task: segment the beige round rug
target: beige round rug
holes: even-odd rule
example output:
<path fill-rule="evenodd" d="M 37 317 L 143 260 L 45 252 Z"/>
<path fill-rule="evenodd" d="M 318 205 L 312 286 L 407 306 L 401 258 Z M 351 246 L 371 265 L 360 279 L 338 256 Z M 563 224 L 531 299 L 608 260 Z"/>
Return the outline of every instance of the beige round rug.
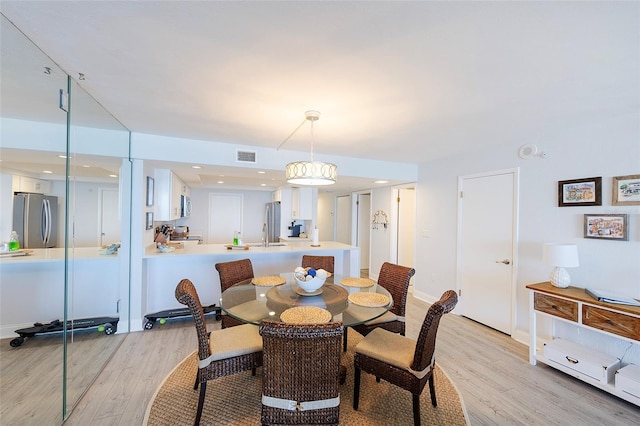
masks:
<path fill-rule="evenodd" d="M 363 372 L 361 378 L 360 401 L 358 412 L 353 410 L 353 348 L 362 337 L 353 331 L 349 336 L 349 350 L 341 356 L 343 364 L 347 366 L 347 382 L 341 386 L 340 425 L 413 425 L 412 398 L 410 393 L 383 381 L 376 383 L 374 376 Z M 251 426 L 260 425 L 261 405 L 261 369 L 258 369 L 256 376 L 247 371 L 208 382 L 206 398 L 202 416 L 201 425 L 244 425 Z M 175 426 L 180 425 L 191 426 L 194 422 L 199 392 L 193 389 L 197 365 L 197 355 L 194 351 L 172 371 L 161 385 L 147 408 L 143 425 L 154 426 Z M 429 389 L 427 385 L 421 396 L 421 425 L 469 425 L 468 418 L 461 398 L 454 385 L 440 368 L 436 365 L 435 384 L 438 406 L 434 408 L 431 404 Z"/>

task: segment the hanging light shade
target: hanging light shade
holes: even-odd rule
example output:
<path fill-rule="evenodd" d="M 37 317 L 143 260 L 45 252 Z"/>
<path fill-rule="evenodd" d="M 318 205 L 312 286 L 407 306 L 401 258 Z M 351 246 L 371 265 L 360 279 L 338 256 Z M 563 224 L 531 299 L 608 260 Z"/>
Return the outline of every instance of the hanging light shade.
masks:
<path fill-rule="evenodd" d="M 307 121 L 311 121 L 311 142 L 310 161 L 297 161 L 287 164 L 285 170 L 285 174 L 287 182 L 292 184 L 299 185 L 318 186 L 335 184 L 337 176 L 337 167 L 335 164 L 319 161 L 314 161 L 313 156 L 313 123 L 319 119 L 320 115 L 319 111 L 306 111 L 305 116 L 305 120 L 281 143 L 280 147 Z"/>
<path fill-rule="evenodd" d="M 335 164 L 318 161 L 298 161 L 287 164 L 285 172 L 287 182 L 299 185 L 328 185 L 336 183 L 337 171 L 337 167 Z"/>

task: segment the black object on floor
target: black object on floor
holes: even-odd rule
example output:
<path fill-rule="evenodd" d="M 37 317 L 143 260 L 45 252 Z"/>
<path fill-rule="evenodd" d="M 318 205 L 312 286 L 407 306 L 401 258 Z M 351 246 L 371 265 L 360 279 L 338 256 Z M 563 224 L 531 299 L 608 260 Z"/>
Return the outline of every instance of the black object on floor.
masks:
<path fill-rule="evenodd" d="M 144 329 L 148 330 L 153 328 L 156 321 L 160 320 L 161 325 L 167 320 L 165 319 L 192 316 L 188 308 L 177 308 L 173 309 L 165 310 L 150 314 L 145 315 Z M 203 306 L 204 314 L 206 315 L 211 313 L 215 314 L 215 319 L 219 321 L 221 320 L 222 312 L 221 308 L 215 304 L 207 306 Z"/>
<path fill-rule="evenodd" d="M 96 317 L 94 318 L 89 318 L 70 320 L 67 321 L 67 330 L 83 329 L 97 327 L 99 332 L 103 332 L 107 335 L 114 334 L 117 330 L 117 324 L 120 318 L 114 317 Z M 62 332 L 64 328 L 64 322 L 59 320 L 55 320 L 49 323 L 34 323 L 34 327 L 19 329 L 14 332 L 20 336 L 10 341 L 10 347 L 18 347 L 22 345 L 26 338 L 30 338 L 40 334 L 44 334 Z"/>

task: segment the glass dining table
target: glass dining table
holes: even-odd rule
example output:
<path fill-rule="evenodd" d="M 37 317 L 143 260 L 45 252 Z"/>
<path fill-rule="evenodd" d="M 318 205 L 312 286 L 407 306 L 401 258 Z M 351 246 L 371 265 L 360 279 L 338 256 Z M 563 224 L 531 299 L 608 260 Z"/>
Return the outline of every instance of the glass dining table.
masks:
<path fill-rule="evenodd" d="M 327 278 L 323 286 L 317 291 L 310 294 L 301 289 L 296 283 L 292 273 L 283 273 L 279 275 L 284 283 L 276 285 L 257 285 L 258 279 L 252 279 L 241 282 L 225 290 L 221 295 L 220 306 L 225 313 L 243 322 L 258 325 L 265 319 L 281 321 L 281 316 L 287 309 L 306 306 L 311 306 L 324 309 L 330 313 L 331 321 L 342 321 L 345 327 L 357 325 L 377 318 L 385 314 L 393 305 L 393 298 L 387 290 L 372 280 L 359 278 L 349 278 L 345 280 L 340 276 L 333 275 Z"/>

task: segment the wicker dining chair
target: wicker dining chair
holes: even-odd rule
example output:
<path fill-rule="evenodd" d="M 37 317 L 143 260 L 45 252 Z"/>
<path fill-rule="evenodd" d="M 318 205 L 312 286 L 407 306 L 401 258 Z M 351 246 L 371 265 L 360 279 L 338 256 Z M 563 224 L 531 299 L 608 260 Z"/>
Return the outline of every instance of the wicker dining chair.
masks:
<path fill-rule="evenodd" d="M 435 359 L 434 355 L 437 331 L 442 316 L 454 309 L 457 303 L 457 295 L 452 289 L 444 292 L 439 301 L 432 304 L 428 310 L 422 325 L 417 341 L 388 331 L 380 328 L 373 331 L 357 344 L 354 357 L 354 393 L 353 406 L 354 410 L 358 410 L 360 388 L 361 370 L 374 375 L 378 382 L 382 379 L 412 393 L 414 425 L 420 426 L 420 395 L 428 381 L 432 405 L 437 406 L 434 382 Z"/>
<path fill-rule="evenodd" d="M 241 259 L 241 260 L 225 262 L 215 264 L 215 267 L 219 274 L 221 289 L 222 292 L 234 285 L 240 282 L 254 278 L 254 273 L 250 259 Z M 243 322 L 223 313 L 221 319 L 221 328 L 226 328 L 245 324 Z"/>
<path fill-rule="evenodd" d="M 262 425 L 281 424 L 326 424 L 337 425 L 339 421 L 340 402 L 339 393 L 339 377 L 341 352 L 342 322 L 336 322 L 321 324 L 290 324 L 264 320 L 260 327 L 263 343 L 264 362 L 263 367 L 262 408 L 261 421 Z"/>
<path fill-rule="evenodd" d="M 207 331 L 204 313 L 198 294 L 192 282 L 188 279 L 183 279 L 178 284 L 175 291 L 176 298 L 180 303 L 187 305 L 193 317 L 198 339 L 198 356 L 199 362 L 196 382 L 194 386 L 195 391 L 200 384 L 200 392 L 196 416 L 194 425 L 199 425 L 202 413 L 205 397 L 207 381 L 248 370 L 253 370 L 262 365 L 262 340 L 256 326 L 248 324 L 228 329 Z"/>
<path fill-rule="evenodd" d="M 404 336 L 406 331 L 405 324 L 406 301 L 410 280 L 415 273 L 415 269 L 387 262 L 385 262 L 381 267 L 380 273 L 378 279 L 378 284 L 385 288 L 391 295 L 393 299 L 393 305 L 390 310 L 380 317 L 365 323 L 352 326 L 352 328 L 364 336 L 368 335 L 372 331 L 377 328 L 381 328 Z M 347 351 L 347 327 L 345 327 L 343 341 L 343 351 Z"/>
<path fill-rule="evenodd" d="M 311 267 L 315 269 L 322 269 L 333 274 L 334 272 L 334 256 L 324 256 L 303 255 L 301 264 L 302 268 Z"/>

